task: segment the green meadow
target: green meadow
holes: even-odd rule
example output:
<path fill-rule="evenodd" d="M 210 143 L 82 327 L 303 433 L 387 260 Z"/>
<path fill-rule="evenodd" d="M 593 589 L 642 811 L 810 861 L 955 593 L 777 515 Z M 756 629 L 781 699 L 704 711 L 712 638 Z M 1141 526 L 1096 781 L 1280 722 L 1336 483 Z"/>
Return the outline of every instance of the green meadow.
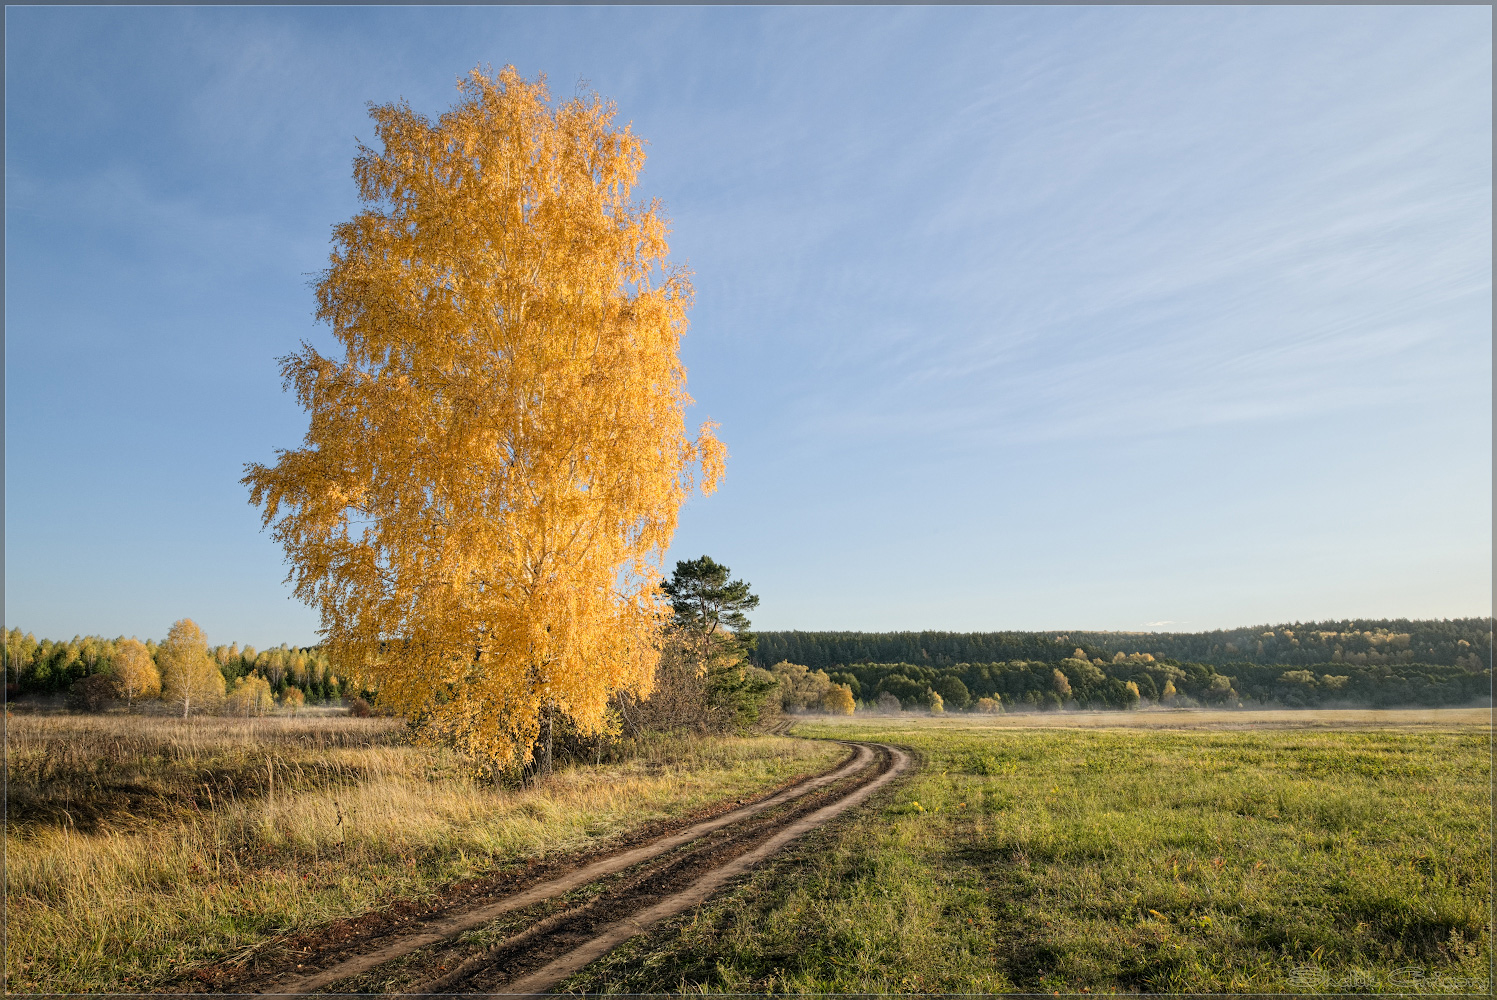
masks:
<path fill-rule="evenodd" d="M 1286 992 L 1487 993 L 1489 968 L 1491 730 L 1484 712 L 1420 713 L 1409 726 L 1395 713 L 1300 713 L 1224 714 L 1218 727 L 1187 716 L 1139 716 L 1136 727 L 1088 716 L 982 719 L 897 717 L 803 722 L 796 735 L 879 740 L 915 750 L 918 771 L 856 813 L 814 834 L 710 906 L 634 940 L 568 983 L 566 988 L 620 992 Z"/>

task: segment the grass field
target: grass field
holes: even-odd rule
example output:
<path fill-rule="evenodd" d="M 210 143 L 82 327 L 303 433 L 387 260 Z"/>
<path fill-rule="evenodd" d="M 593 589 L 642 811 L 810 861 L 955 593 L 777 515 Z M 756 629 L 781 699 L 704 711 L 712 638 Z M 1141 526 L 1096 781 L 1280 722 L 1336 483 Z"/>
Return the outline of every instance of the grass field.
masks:
<path fill-rule="evenodd" d="M 242 952 L 281 933 L 309 929 L 529 858 L 587 847 L 654 820 L 686 814 L 712 802 L 752 793 L 828 767 L 845 752 L 835 744 L 784 738 L 662 738 L 636 746 L 625 762 L 564 770 L 540 787 L 510 791 L 476 783 L 448 753 L 408 745 L 390 720 L 346 718 L 193 719 L 14 715 L 7 719 L 7 992 L 146 991 L 196 965 Z"/>
<path fill-rule="evenodd" d="M 615 992 L 1263 992 L 1489 992 L 1490 713 L 1461 713 L 1153 713 L 917 719 L 911 716 L 803 723 L 799 734 L 882 740 L 915 749 L 921 772 L 857 816 L 834 824 L 758 871 L 735 893 L 630 943 L 567 984 L 569 989 Z"/>

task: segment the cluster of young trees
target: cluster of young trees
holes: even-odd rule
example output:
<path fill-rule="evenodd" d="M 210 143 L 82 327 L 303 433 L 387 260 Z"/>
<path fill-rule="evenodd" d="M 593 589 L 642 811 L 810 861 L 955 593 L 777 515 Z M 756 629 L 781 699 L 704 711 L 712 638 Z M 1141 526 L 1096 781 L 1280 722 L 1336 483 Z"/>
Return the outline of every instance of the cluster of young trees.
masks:
<path fill-rule="evenodd" d="M 182 712 L 221 711 L 258 715 L 278 704 L 292 708 L 339 699 L 345 694 L 343 681 L 331 671 L 326 655 L 316 647 L 281 646 L 264 650 L 235 644 L 209 646 L 205 634 L 188 618 L 174 624 L 167 638 L 161 642 L 131 638 L 76 637 L 69 641 L 40 640 L 16 627 L 5 632 L 5 680 L 8 695 L 68 693 L 75 707 L 93 711 L 118 700 L 133 708 L 139 703 L 163 700 Z"/>
<path fill-rule="evenodd" d="M 1142 654 L 1105 664 L 1087 659 L 1079 649 L 1073 649 L 1073 655 L 1055 660 L 1017 660 L 988 663 L 961 663 L 939 668 L 910 663 L 852 664 L 828 676 L 849 685 L 856 697 L 870 708 L 901 708 L 908 710 L 993 712 L 1008 709 L 1053 709 L 1065 706 L 1125 709 L 1136 707 L 1142 699 L 1171 702 L 1191 691 L 1202 701 L 1219 702 L 1231 697 L 1230 685 L 1213 687 L 1210 678 L 1198 684 L 1186 669 Z"/>
<path fill-rule="evenodd" d="M 821 670 L 812 670 L 805 666 L 784 661 L 774 665 L 770 672 L 775 681 L 775 698 L 781 711 L 821 711 L 836 714 L 853 714 L 856 702 L 850 679 L 842 675 L 832 676 Z"/>

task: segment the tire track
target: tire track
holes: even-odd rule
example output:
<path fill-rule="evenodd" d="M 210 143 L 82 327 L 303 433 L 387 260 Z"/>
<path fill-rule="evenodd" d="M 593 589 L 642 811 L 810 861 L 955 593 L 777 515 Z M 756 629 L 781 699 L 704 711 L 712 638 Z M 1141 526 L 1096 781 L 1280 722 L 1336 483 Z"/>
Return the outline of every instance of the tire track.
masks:
<path fill-rule="evenodd" d="M 345 958 L 326 968 L 262 983 L 262 992 L 295 996 L 311 994 L 343 981 L 376 972 L 380 967 L 495 921 L 504 915 L 541 904 L 608 879 L 623 882 L 606 887 L 599 897 L 544 918 L 507 938 L 495 948 L 436 980 L 405 992 L 439 992 L 482 971 L 492 974 L 500 953 L 507 957 L 522 950 L 550 955 L 567 936 L 577 936 L 569 928 L 602 911 L 614 933 L 622 927 L 617 912 L 643 893 L 646 912 L 660 908 L 651 886 L 680 882 L 682 873 L 698 882 L 705 855 L 735 854 L 725 865 L 735 872 L 836 814 L 807 825 L 807 812 L 818 816 L 837 805 L 836 813 L 865 798 L 904 768 L 904 754 L 881 745 L 847 742 L 853 753 L 842 765 L 768 797 L 576 869 L 486 905 L 424 922 L 420 928 L 387 941 L 381 947 Z M 866 778 L 850 794 L 837 799 L 833 787 L 857 776 Z M 777 836 L 772 830 L 786 820 L 774 813 L 786 811 L 791 823 Z M 876 766 L 891 753 L 898 756 L 891 768 Z M 836 799 L 832 806 L 817 807 L 827 798 Z M 871 782 L 862 774 L 874 766 Z M 712 883 L 719 886 L 731 873 Z M 662 918 L 653 915 L 644 926 Z M 752 854 L 753 860 L 738 862 Z"/>
<path fill-rule="evenodd" d="M 699 864 L 682 879 L 669 879 L 670 873 L 650 872 L 637 881 L 635 892 L 624 891 L 622 899 L 595 900 L 571 912 L 555 915 L 508 939 L 484 955 L 469 960 L 446 975 L 414 987 L 405 992 L 432 995 L 453 995 L 481 993 L 536 994 L 545 992 L 656 923 L 704 903 L 726 884 L 775 852 L 865 800 L 906 771 L 911 761 L 903 751 L 883 744 L 859 744 L 880 753 L 881 765 L 850 789 L 817 797 L 828 801 L 814 802 L 794 811 L 783 825 L 766 822 L 715 848 L 707 848 L 712 857 L 691 859 Z M 649 883 L 663 880 L 672 884 L 661 893 L 651 893 Z M 601 922 L 593 917 L 595 910 L 608 910 Z"/>

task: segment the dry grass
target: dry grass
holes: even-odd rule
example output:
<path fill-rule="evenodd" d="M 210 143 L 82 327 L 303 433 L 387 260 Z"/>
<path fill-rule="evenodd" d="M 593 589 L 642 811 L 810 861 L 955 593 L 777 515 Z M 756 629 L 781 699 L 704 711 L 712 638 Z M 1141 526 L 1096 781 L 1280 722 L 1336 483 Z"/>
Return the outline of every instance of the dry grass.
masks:
<path fill-rule="evenodd" d="M 117 831 L 148 821 L 194 815 L 220 802 L 262 797 L 276 781 L 282 792 L 353 783 L 365 778 L 371 761 L 365 750 L 399 743 L 404 727 L 394 720 L 341 717 L 194 718 L 111 715 L 106 716 L 18 715 L 7 717 L 7 821 L 13 833 L 53 824 L 84 832 L 107 827 Z"/>
<path fill-rule="evenodd" d="M 512 791 L 478 783 L 450 753 L 403 744 L 397 725 L 385 720 L 332 719 L 190 720 L 13 717 L 7 721 L 8 773 L 20 820 L 7 828 L 8 990 L 62 992 L 150 989 L 195 964 L 222 959 L 274 937 L 361 913 L 395 898 L 421 897 L 444 884 L 520 860 L 588 846 L 649 821 L 679 815 L 716 800 L 748 794 L 829 765 L 842 751 L 835 745 L 784 738 L 662 739 L 639 747 L 633 759 L 596 768 L 565 768 L 543 786 Z M 87 815 L 86 828 L 68 817 Z"/>

